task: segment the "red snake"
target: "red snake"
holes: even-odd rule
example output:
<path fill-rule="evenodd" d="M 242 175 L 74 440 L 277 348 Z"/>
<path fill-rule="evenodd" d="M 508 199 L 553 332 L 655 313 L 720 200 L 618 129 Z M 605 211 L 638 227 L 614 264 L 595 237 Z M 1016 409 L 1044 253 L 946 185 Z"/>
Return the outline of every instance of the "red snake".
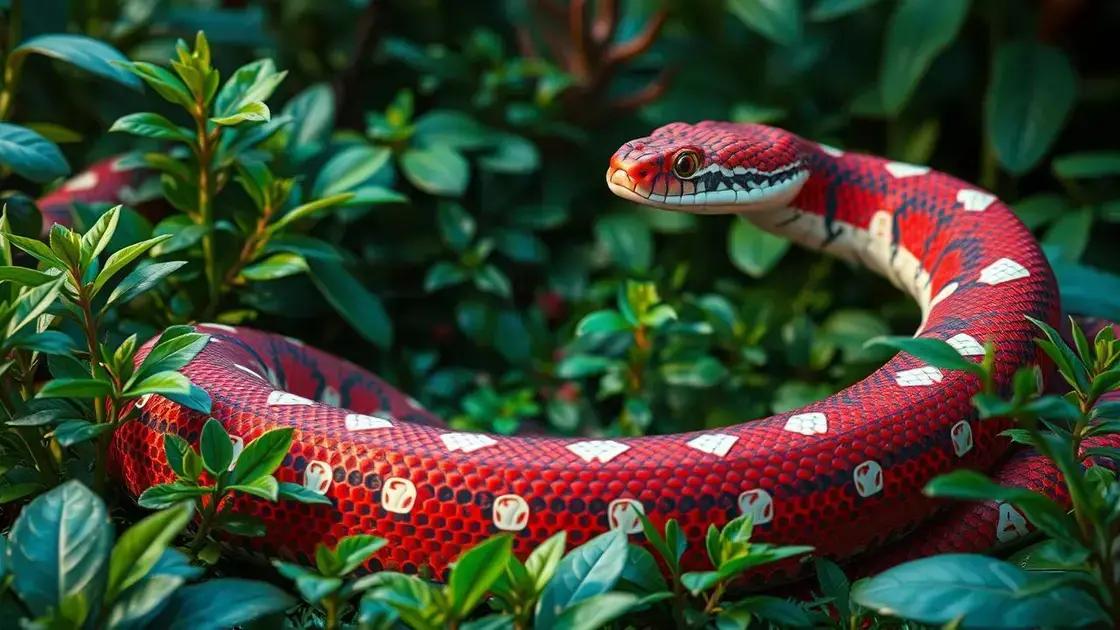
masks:
<path fill-rule="evenodd" d="M 184 372 L 213 398 L 213 413 L 240 445 L 275 427 L 294 427 L 294 445 L 277 476 L 328 496 L 331 506 L 239 499 L 241 508 L 265 520 L 268 535 L 243 544 L 266 555 L 310 563 L 316 544 L 356 533 L 374 533 L 389 540 L 368 566 L 442 576 L 461 551 L 497 533 L 512 532 L 520 556 L 561 529 L 573 547 L 613 527 L 641 542 L 640 511 L 659 526 L 675 518 L 689 538 L 686 567 L 703 567 L 704 531 L 742 514 L 752 515 L 758 540 L 812 545 L 823 555 L 842 560 L 872 549 L 877 563 L 947 551 L 980 551 L 1021 538 L 1032 528 L 1011 505 L 990 503 L 948 504 L 925 498 L 920 491 L 931 478 L 962 466 L 989 471 L 1000 481 L 1033 488 L 1065 502 L 1059 474 L 1048 462 L 1027 451 L 1008 456 L 1007 421 L 978 421 L 970 400 L 980 385 L 973 376 L 934 368 L 902 353 L 859 383 L 802 409 L 707 431 L 635 438 L 512 437 L 450 431 L 418 403 L 361 368 L 288 338 L 243 328 L 201 323 L 212 340 Z M 1035 239 L 1008 208 L 987 191 L 929 168 L 839 150 L 766 126 L 707 122 L 670 124 L 622 146 L 611 159 L 606 181 L 615 193 L 640 204 L 700 214 L 735 213 L 806 246 L 868 266 L 913 296 L 923 311 L 920 335 L 949 341 L 963 356 L 979 359 L 984 340 L 997 344 L 997 383 L 1006 387 L 1016 367 L 1040 362 L 1027 316 L 1055 322 L 1059 312 L 1055 279 Z M 204 419 L 156 395 L 142 402 L 142 416 L 118 430 L 111 450 L 118 472 L 132 495 L 173 477 L 161 452 L 165 431 L 196 442 Z M 798 562 L 791 561 L 775 570 L 793 575 Z"/>

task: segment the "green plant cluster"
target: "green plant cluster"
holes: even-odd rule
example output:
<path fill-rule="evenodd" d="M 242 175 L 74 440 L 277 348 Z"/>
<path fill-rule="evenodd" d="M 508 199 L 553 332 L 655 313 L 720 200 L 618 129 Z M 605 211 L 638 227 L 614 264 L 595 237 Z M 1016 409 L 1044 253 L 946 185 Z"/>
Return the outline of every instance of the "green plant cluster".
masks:
<path fill-rule="evenodd" d="M 1107 463 L 1118 454 L 1096 443 L 1116 430 L 1120 410 L 1100 398 L 1120 382 L 1115 339 L 1074 332 L 1070 346 L 1043 324 L 1040 346 L 1069 382 L 1068 396 L 1039 396 L 1027 371 L 1005 392 L 990 387 L 997 347 L 976 364 L 936 341 L 888 336 L 917 326 L 919 313 L 885 282 L 733 219 L 649 211 L 610 196 L 601 180 L 609 156 L 621 143 L 668 122 L 716 119 L 773 124 L 838 147 L 930 165 L 993 190 L 1040 236 L 1068 311 L 1120 320 L 1120 284 L 1113 242 L 1120 219 L 1120 156 L 1115 141 L 1120 84 L 1111 38 L 1120 18 L 1113 3 L 989 2 L 962 0 L 683 0 L 573 3 L 583 14 L 557 2 L 123 2 L 0 2 L 0 201 L 0 513 L 10 525 L 0 557 L 0 609 L 30 627 L 221 627 L 278 622 L 304 627 L 744 627 L 830 625 L 835 627 L 1105 625 L 1120 618 L 1114 558 L 1117 482 Z M 938 556 L 850 585 L 839 567 L 817 558 L 818 598 L 809 602 L 735 590 L 743 571 L 810 553 L 751 541 L 751 523 L 738 520 L 707 536 L 707 570 L 682 572 L 683 539 L 676 525 L 644 530 L 645 548 L 608 534 L 565 553 L 562 533 L 520 560 L 501 536 L 462 553 L 447 584 L 361 568 L 384 544 L 375 531 L 319 550 L 315 567 L 246 565 L 220 543 L 268 533 L 237 507 L 245 501 L 314 501 L 318 498 L 273 477 L 292 435 L 274 430 L 236 452 L 219 422 L 207 422 L 198 445 L 168 435 L 164 450 L 177 479 L 146 491 L 137 510 L 109 481 L 111 436 L 154 394 L 207 414 L 210 397 L 179 372 L 209 341 L 188 324 L 199 321 L 244 324 L 295 336 L 376 371 L 461 429 L 605 436 L 653 434 L 722 426 L 802 406 L 859 380 L 897 349 L 981 379 L 978 414 L 1017 420 L 1007 437 L 1039 450 L 1063 471 L 1074 509 L 963 471 L 932 482 L 931 495 L 1012 503 L 1042 533 L 1036 544 L 1007 557 Z M 107 157 L 134 177 L 120 204 L 78 201 L 70 208 L 72 228 L 43 226 L 35 200 Z"/>

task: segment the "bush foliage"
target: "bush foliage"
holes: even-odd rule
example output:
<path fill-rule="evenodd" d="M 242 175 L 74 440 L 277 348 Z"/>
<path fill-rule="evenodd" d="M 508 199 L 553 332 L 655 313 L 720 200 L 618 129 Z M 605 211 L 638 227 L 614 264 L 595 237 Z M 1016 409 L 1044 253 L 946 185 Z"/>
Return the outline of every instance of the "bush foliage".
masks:
<path fill-rule="evenodd" d="M 1069 382 L 1067 396 L 1042 396 L 1026 371 L 1009 393 L 986 388 L 974 401 L 982 417 L 1014 417 L 1010 438 L 1038 449 L 1064 471 L 1074 510 L 964 471 L 935 480 L 926 491 L 936 496 L 1012 502 L 1043 534 L 1013 557 L 936 556 L 852 584 L 832 562 L 818 557 L 813 599 L 736 592 L 736 578 L 753 567 L 812 551 L 751 542 L 751 522 L 741 519 L 708 533 L 709 571 L 681 573 L 684 539 L 673 521 L 661 533 L 646 523 L 644 547 L 608 533 L 567 552 L 562 531 L 521 560 L 502 536 L 463 552 L 445 585 L 391 572 L 363 573 L 362 564 L 386 543 L 373 531 L 318 550 L 315 566 L 248 566 L 226 559 L 215 535 L 264 536 L 263 524 L 230 508 L 234 493 L 274 502 L 319 499 L 272 476 L 289 447 L 291 433 L 271 431 L 234 454 L 219 422 L 208 422 L 198 445 L 168 435 L 164 454 L 178 478 L 126 502 L 107 477 L 108 441 L 152 393 L 208 413 L 210 397 L 179 372 L 207 341 L 186 324 L 202 321 L 242 324 L 293 335 L 376 371 L 461 429 L 512 433 L 528 428 L 568 435 L 643 435 L 721 426 L 802 406 L 859 380 L 897 349 L 989 381 L 992 356 L 975 364 L 936 344 L 888 335 L 916 328 L 919 312 L 879 278 L 789 245 L 741 220 L 649 211 L 609 195 L 601 177 L 616 146 L 665 122 L 716 119 L 773 124 L 828 144 L 933 166 L 997 192 L 1038 235 L 1058 276 L 1065 309 L 1120 320 L 1119 256 L 1110 246 L 1120 222 L 1120 150 L 1116 145 L 1120 77 L 1110 37 L 1120 23 L 1120 7 L 1110 3 L 830 0 L 575 1 L 401 2 L 24 2 L 1 2 L 0 170 L 4 208 L 0 224 L 0 498 L 9 527 L 0 547 L 0 608 L 31 627 L 223 627 L 280 621 L 299 627 L 743 627 L 831 625 L 835 627 L 1105 625 L 1120 619 L 1120 580 L 1113 565 L 1120 484 L 1107 466 L 1083 467 L 1083 457 L 1114 461 L 1117 453 L 1080 443 L 1120 430 L 1120 407 L 1099 399 L 1120 384 L 1120 347 L 1107 331 L 1091 340 L 1074 328 L 1071 346 L 1041 322 L 1039 343 Z M 73 203 L 69 227 L 44 227 L 36 200 L 108 156 L 132 176 L 123 205 Z M 141 342 L 159 338 L 143 362 L 133 360 Z"/>

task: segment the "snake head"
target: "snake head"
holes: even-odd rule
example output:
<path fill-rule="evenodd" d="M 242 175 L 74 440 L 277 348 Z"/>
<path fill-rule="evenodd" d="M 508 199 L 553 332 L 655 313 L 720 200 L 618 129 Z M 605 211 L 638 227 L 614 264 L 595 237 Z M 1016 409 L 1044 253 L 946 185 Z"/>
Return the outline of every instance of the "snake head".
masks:
<path fill-rule="evenodd" d="M 612 157 L 606 177 L 609 188 L 619 196 L 645 205 L 700 214 L 739 213 L 785 207 L 800 191 L 810 173 L 806 143 L 791 133 L 767 126 L 706 121 L 695 124 L 674 123 L 658 128 L 650 136 L 626 142 Z"/>

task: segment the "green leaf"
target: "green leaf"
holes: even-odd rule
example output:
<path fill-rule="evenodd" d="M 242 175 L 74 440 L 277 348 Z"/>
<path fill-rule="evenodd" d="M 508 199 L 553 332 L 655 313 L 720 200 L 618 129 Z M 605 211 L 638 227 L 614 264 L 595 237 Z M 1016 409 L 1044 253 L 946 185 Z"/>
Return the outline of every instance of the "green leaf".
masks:
<path fill-rule="evenodd" d="M 259 477 L 250 482 L 230 485 L 228 490 L 240 492 L 273 502 L 278 499 L 279 487 L 277 480 L 271 475 Z"/>
<path fill-rule="evenodd" d="M 253 281 L 268 281 L 303 273 L 309 270 L 306 260 L 298 254 L 286 253 L 277 253 L 261 261 L 245 267 L 241 272 L 240 276 Z"/>
<path fill-rule="evenodd" d="M 616 363 L 616 360 L 607 357 L 591 355 L 577 355 L 565 356 L 556 369 L 557 376 L 568 379 L 582 378 L 603 373 Z"/>
<path fill-rule="evenodd" d="M 325 260 L 308 260 L 312 280 L 335 310 L 354 327 L 361 336 L 380 347 L 386 348 L 392 345 L 393 331 L 391 321 L 379 298 L 371 292 L 339 263 Z"/>
<path fill-rule="evenodd" d="M 211 122 L 224 126 L 235 126 L 245 122 L 268 122 L 271 118 L 270 111 L 267 105 L 262 102 L 251 102 L 243 105 L 233 114 L 226 116 L 211 118 Z"/>
<path fill-rule="evenodd" d="M 160 235 L 140 242 L 129 245 L 111 254 L 107 260 L 104 267 L 94 280 L 94 296 L 102 289 L 108 281 L 126 266 L 150 249 L 171 238 L 171 235 Z"/>
<path fill-rule="evenodd" d="M 837 19 L 857 12 L 879 1 L 880 0 L 817 0 L 810 11 L 808 16 L 810 20 L 819 22 Z"/>
<path fill-rule="evenodd" d="M 148 509 L 162 509 L 171 507 L 181 502 L 191 500 L 210 494 L 212 489 L 208 487 L 201 487 L 193 484 L 193 483 L 176 482 L 152 486 L 143 491 L 137 500 L 139 506 Z"/>
<path fill-rule="evenodd" d="M 251 537 L 261 537 L 267 534 L 267 529 L 265 523 L 259 518 L 252 515 L 233 512 L 224 512 L 215 520 L 215 526 L 221 530 L 238 536 Z"/>
<path fill-rule="evenodd" d="M 200 439 L 200 452 L 204 468 L 214 476 L 218 476 L 226 473 L 233 461 L 233 445 L 229 435 L 221 424 L 215 418 L 210 418 L 204 424 Z"/>
<path fill-rule="evenodd" d="M 148 394 L 172 395 L 173 394 L 186 395 L 191 393 L 191 382 L 186 376 L 176 371 L 167 370 L 151 374 L 122 394 L 127 398 L 136 398 Z"/>
<path fill-rule="evenodd" d="M 180 370 L 188 364 L 204 349 L 210 339 L 210 335 L 194 332 L 193 327 L 186 326 L 172 336 L 172 329 L 168 329 L 158 341 L 138 368 L 132 380 L 136 381 L 158 372 Z"/>
<path fill-rule="evenodd" d="M 268 227 L 268 233 L 273 234 L 283 229 L 292 223 L 309 217 L 324 209 L 341 206 L 353 198 L 355 194 L 349 193 L 340 193 L 320 198 L 310 202 L 302 204 L 290 210 Z"/>
<path fill-rule="evenodd" d="M 437 211 L 437 224 L 444 242 L 455 252 L 462 252 L 472 241 L 476 232 L 476 223 L 473 217 L 463 209 L 459 203 L 444 201 L 439 204 Z"/>
<path fill-rule="evenodd" d="M 1053 159 L 1052 168 L 1055 175 L 1063 179 L 1087 179 L 1120 176 L 1120 152 L 1114 151 L 1099 151 L 1095 152 L 1084 152 L 1064 155 Z"/>
<path fill-rule="evenodd" d="M 700 388 L 712 387 L 722 381 L 729 374 L 726 368 L 721 362 L 710 356 L 703 356 L 692 362 L 682 362 L 666 363 L 660 367 L 661 374 L 668 384 L 678 386 Z"/>
<path fill-rule="evenodd" d="M 144 578 L 160 559 L 170 543 L 187 526 L 193 514 L 193 503 L 185 502 L 166 510 L 161 511 L 146 517 L 132 526 L 122 534 L 113 548 L 110 559 L 105 599 L 109 602 L 115 601 L 119 594 Z"/>
<path fill-rule="evenodd" d="M 785 0 L 728 0 L 728 10 L 737 17 L 747 26 L 773 43 L 783 46 L 794 46 L 801 38 L 802 32 L 800 2 Z"/>
<path fill-rule="evenodd" d="M 1065 213 L 1052 223 L 1042 239 L 1042 243 L 1047 250 L 1051 258 L 1059 258 L 1066 261 L 1075 262 L 1081 257 L 1089 241 L 1093 225 L 1093 212 L 1091 207 L 1083 207 L 1075 211 L 1069 211 Z"/>
<path fill-rule="evenodd" d="M 105 307 L 117 303 L 125 303 L 151 289 L 168 276 L 186 264 L 186 261 L 170 261 L 172 262 L 153 263 L 138 268 L 126 276 L 110 294 Z"/>
<path fill-rule="evenodd" d="M 214 102 L 214 110 L 219 117 L 227 117 L 232 116 L 250 103 L 266 101 L 286 76 L 286 71 L 277 72 L 274 62 L 270 59 L 261 59 L 242 66 L 233 73 L 218 93 Z"/>
<path fill-rule="evenodd" d="M 453 263 L 446 261 L 439 261 L 432 266 L 428 271 L 424 283 L 424 290 L 429 293 L 434 292 L 446 287 L 460 284 L 466 281 L 468 277 L 467 272 Z"/>
<path fill-rule="evenodd" d="M 26 54 L 36 53 L 63 61 L 99 76 L 137 90 L 140 88 L 140 82 L 117 64 L 128 61 L 117 49 L 101 41 L 86 36 L 65 34 L 48 34 L 30 38 L 22 43 L 12 51 L 8 63 L 13 64 L 21 63 Z"/>
<path fill-rule="evenodd" d="M 126 115 L 115 121 L 109 130 L 111 132 L 122 132 L 137 136 L 165 140 L 172 140 L 190 144 L 195 142 L 195 135 L 189 130 L 175 124 L 163 116 L 155 113 L 144 112 Z"/>
<path fill-rule="evenodd" d="M 457 152 L 444 146 L 437 146 L 420 149 L 411 148 L 404 151 L 400 158 L 400 166 L 405 177 L 418 189 L 429 194 L 440 196 L 459 197 L 464 193 L 468 185 L 470 172 L 467 160 Z"/>
<path fill-rule="evenodd" d="M 596 221 L 594 227 L 596 239 L 606 251 L 615 265 L 622 269 L 633 272 L 643 272 L 651 266 L 653 251 L 652 237 L 648 225 L 636 214 L 614 214 L 604 216 Z"/>
<path fill-rule="evenodd" d="M 164 397 L 189 409 L 204 414 L 210 414 L 212 402 L 208 394 L 203 390 L 192 383 L 188 394 L 181 394 L 165 393 Z"/>
<path fill-rule="evenodd" d="M 596 537 L 572 551 L 560 561 L 552 580 L 548 583 L 540 597 L 534 625 L 543 628 L 552 627 L 565 610 L 579 602 L 609 591 L 622 573 L 627 555 L 627 537 L 618 530 L 612 530 Z"/>
<path fill-rule="evenodd" d="M 96 495 L 78 481 L 71 480 L 36 498 L 22 510 L 9 535 L 8 560 L 12 577 L 11 587 L 35 617 L 45 615 L 52 609 L 57 610 L 72 598 L 84 597 L 88 606 L 100 601 L 105 582 L 104 570 L 109 558 L 112 530 L 104 504 Z M 79 625 L 85 619 L 72 619 Z"/>
<path fill-rule="evenodd" d="M 1107 624 L 1107 615 L 1091 596 L 1076 586 L 1039 574 L 1031 574 L 998 559 L 968 554 L 943 554 L 898 565 L 872 578 L 857 582 L 852 589 L 852 601 L 881 614 L 894 615 L 933 625 L 956 623 L 963 627 L 984 627 L 995 628 L 1068 626 L 1071 619 L 1090 626 L 1094 623 Z"/>
<path fill-rule="evenodd" d="M 122 67 L 139 77 L 167 101 L 177 104 L 189 111 L 194 107 L 194 99 L 182 81 L 170 72 L 163 68 L 147 62 L 134 61 Z"/>
<path fill-rule="evenodd" d="M 1079 537 L 1076 524 L 1068 514 L 1066 510 L 1053 500 L 1037 492 L 1023 488 L 1001 486 L 982 474 L 974 471 L 961 469 L 936 477 L 927 484 L 924 490 L 925 495 L 936 497 L 986 501 L 990 500 L 1008 502 L 1020 509 L 1033 524 L 1055 538 L 1070 542 L 1077 541 Z"/>
<path fill-rule="evenodd" d="M 113 392 L 113 385 L 108 381 L 90 378 L 61 378 L 49 381 L 44 384 L 37 394 L 36 398 L 94 398 L 108 396 Z"/>
<path fill-rule="evenodd" d="M 474 284 L 479 290 L 496 295 L 503 298 L 509 299 L 512 294 L 512 287 L 508 278 L 503 272 L 493 265 L 484 265 L 475 272 L 474 279 Z"/>
<path fill-rule="evenodd" d="M 728 238 L 728 252 L 732 262 L 737 268 L 753 277 L 762 277 L 775 267 L 789 248 L 789 241 L 784 238 L 765 231 L 746 220 L 735 220 Z"/>
<path fill-rule="evenodd" d="M 18 266 L 0 266 L 0 282 L 12 282 L 19 285 L 32 287 L 41 285 L 56 279 L 57 276 L 41 272 L 30 268 Z"/>
<path fill-rule="evenodd" d="M 479 166 L 489 171 L 504 174 L 523 174 L 530 173 L 538 169 L 540 165 L 540 156 L 536 146 L 529 140 L 521 136 L 507 133 L 494 134 L 495 142 L 491 151 L 481 156 L 478 160 Z"/>
<path fill-rule="evenodd" d="M 118 596 L 109 613 L 107 627 L 112 628 L 141 628 L 166 605 L 172 593 L 185 582 L 186 578 L 178 575 L 154 574 L 143 579 L 132 587 L 124 591 Z"/>
<path fill-rule="evenodd" d="M 9 233 L 5 233 L 4 237 L 11 244 L 52 268 L 66 271 L 69 267 L 62 259 L 58 257 L 46 243 L 36 239 Z"/>
<path fill-rule="evenodd" d="M 473 150 L 488 147 L 493 141 L 493 133 L 465 113 L 457 110 L 431 110 L 416 120 L 413 133 L 417 142 L 425 146 L 443 146 L 458 150 Z"/>
<path fill-rule="evenodd" d="M 317 198 L 353 190 L 371 178 L 389 163 L 392 153 L 388 148 L 368 145 L 355 145 L 347 148 L 333 155 L 321 169 L 312 189 L 312 196 Z"/>
<path fill-rule="evenodd" d="M 996 54 L 993 73 L 984 103 L 987 138 L 1000 162 L 1009 172 L 1018 175 L 1031 170 L 1047 152 L 1058 136 L 1076 99 L 1078 83 L 1075 71 L 1068 58 L 1059 49 L 1033 41 L 1002 44 Z"/>
<path fill-rule="evenodd" d="M 323 504 L 330 505 L 331 501 L 328 497 L 308 489 L 302 485 L 290 482 L 279 482 L 278 499 L 293 500 L 301 503 L 310 504 Z"/>
<path fill-rule="evenodd" d="M 512 552 L 512 538 L 508 535 L 498 535 L 476 545 L 465 552 L 457 559 L 452 569 L 449 584 L 451 604 L 451 615 L 456 619 L 464 619 L 482 599 L 491 586 L 504 571 Z"/>
<path fill-rule="evenodd" d="M 22 177 L 38 182 L 44 182 L 70 174 L 70 167 L 57 145 L 35 132 L 22 126 L 0 122 L 0 163 Z"/>
<path fill-rule="evenodd" d="M 363 564 L 387 543 L 385 539 L 366 534 L 348 535 L 340 540 L 334 551 L 334 555 L 339 561 L 335 575 L 343 576 L 349 574 Z"/>
<path fill-rule="evenodd" d="M 97 437 L 105 433 L 113 430 L 114 426 L 110 423 L 95 424 L 84 420 L 67 420 L 62 422 L 52 431 L 52 435 L 64 449 L 74 445 Z"/>
<path fill-rule="evenodd" d="M 334 126 L 335 110 L 334 94 L 329 85 L 325 83 L 319 83 L 308 87 L 287 102 L 282 110 L 282 114 L 291 118 L 292 122 L 288 129 L 287 150 L 299 159 L 312 155 L 325 145 Z"/>
<path fill-rule="evenodd" d="M 866 346 L 887 346 L 909 354 L 935 367 L 943 369 L 964 371 L 971 374 L 979 375 L 983 373 L 981 365 L 965 358 L 952 346 L 940 339 L 925 337 L 879 336 L 866 341 Z"/>
<path fill-rule="evenodd" d="M 968 12 L 969 0 L 904 0 L 897 4 L 888 22 L 883 53 L 879 86 L 882 105 L 888 114 L 897 114 L 903 109 L 921 79 L 935 58 L 955 40 Z"/>
<path fill-rule="evenodd" d="M 273 560 L 273 564 L 281 575 L 294 581 L 298 591 L 305 601 L 315 604 L 327 597 L 339 591 L 343 585 L 343 581 L 337 577 L 325 577 L 314 572 L 297 565 L 276 560 Z"/>
<path fill-rule="evenodd" d="M 182 587 L 175 592 L 170 603 L 153 622 L 152 626 L 174 630 L 217 630 L 246 625 L 252 620 L 287 610 L 297 603 L 294 598 L 276 586 L 263 582 L 234 578 L 218 578 Z"/>
<path fill-rule="evenodd" d="M 555 621 L 552 628 L 571 630 L 592 630 L 602 627 L 623 616 L 638 604 L 640 600 L 637 596 L 629 593 L 612 592 L 600 594 L 574 604 L 566 608 Z"/>
<path fill-rule="evenodd" d="M 245 446 L 238 458 L 229 479 L 231 484 L 248 484 L 262 477 L 272 475 L 280 465 L 291 447 L 293 428 L 281 428 L 269 430 Z"/>
<path fill-rule="evenodd" d="M 832 605 L 836 607 L 840 619 L 847 619 L 851 618 L 850 601 L 850 582 L 841 568 L 835 563 L 828 559 L 818 556 L 814 561 L 815 570 L 822 595 L 831 599 Z"/>
<path fill-rule="evenodd" d="M 186 440 L 174 433 L 164 433 L 164 445 L 165 457 L 168 464 L 179 478 L 197 482 L 202 470 L 201 459 Z"/>
<path fill-rule="evenodd" d="M 534 593 L 540 593 L 553 576 L 564 554 L 566 541 L 566 532 L 561 530 L 544 541 L 533 550 L 525 561 L 524 567 L 533 583 Z"/>
<path fill-rule="evenodd" d="M 610 333 L 629 330 L 633 327 L 623 316 L 613 309 L 592 312 L 580 320 L 576 328 L 576 337 L 592 334 Z"/>
<path fill-rule="evenodd" d="M 115 232 L 119 221 L 121 206 L 118 205 L 101 215 L 91 228 L 82 236 L 80 241 L 81 263 L 83 268 L 87 267 L 107 247 Z"/>

